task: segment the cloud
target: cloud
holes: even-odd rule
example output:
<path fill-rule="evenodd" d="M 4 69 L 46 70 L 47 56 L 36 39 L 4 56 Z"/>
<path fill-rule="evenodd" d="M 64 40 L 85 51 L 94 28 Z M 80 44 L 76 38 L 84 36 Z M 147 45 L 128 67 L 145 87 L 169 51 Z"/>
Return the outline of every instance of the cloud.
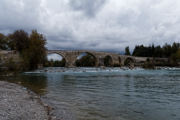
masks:
<path fill-rule="evenodd" d="M 11 31 L 15 31 L 13 30 L 21 28 L 27 30 L 39 27 L 38 22 L 39 24 L 39 17 L 38 17 L 40 13 L 39 12 L 39 7 L 40 1 L 32 0 L 24 0 L 26 1 L 20 0 L 12 0 L 14 1 L 8 0 L 1 0 L 0 3 L 0 27 L 1 25 L 0 29 L 2 30 Z"/>
<path fill-rule="evenodd" d="M 47 47 L 50 49 L 82 49 L 103 50 L 120 51 L 124 50 L 125 46 L 130 46 L 131 50 L 137 44 L 143 44 L 148 45 L 153 43 L 162 45 L 165 43 L 180 42 L 180 6 L 179 8 L 180 2 L 179 0 L 160 0 L 156 1 L 148 0 L 144 1 L 144 0 L 98 0 L 12 0 L 0 0 L 0 32 L 6 33 L 11 32 L 17 29 L 24 29 L 29 32 L 33 29 L 37 29 L 37 30 L 45 35 L 48 41 Z"/>
<path fill-rule="evenodd" d="M 85 15 L 90 17 L 94 17 L 97 13 L 102 7 L 106 1 L 107 0 L 70 0 L 70 1 L 69 3 L 73 10 L 78 11 L 82 11 Z"/>

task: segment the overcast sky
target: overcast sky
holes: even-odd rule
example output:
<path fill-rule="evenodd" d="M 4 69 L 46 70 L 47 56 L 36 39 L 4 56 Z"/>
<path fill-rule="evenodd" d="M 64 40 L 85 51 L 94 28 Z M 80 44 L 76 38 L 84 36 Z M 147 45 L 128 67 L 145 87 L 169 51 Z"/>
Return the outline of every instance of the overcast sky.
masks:
<path fill-rule="evenodd" d="M 120 51 L 124 50 L 125 46 L 130 46 L 131 50 L 137 44 L 141 44 L 148 45 L 153 43 L 161 45 L 165 43 L 180 42 L 180 0 L 0 0 L 0 32 L 8 34 L 6 33 L 12 32 L 17 29 L 23 29 L 29 32 L 33 29 L 37 29 L 41 33 L 45 35 L 47 39 L 47 45 L 48 49 L 84 49 L 101 50 Z"/>

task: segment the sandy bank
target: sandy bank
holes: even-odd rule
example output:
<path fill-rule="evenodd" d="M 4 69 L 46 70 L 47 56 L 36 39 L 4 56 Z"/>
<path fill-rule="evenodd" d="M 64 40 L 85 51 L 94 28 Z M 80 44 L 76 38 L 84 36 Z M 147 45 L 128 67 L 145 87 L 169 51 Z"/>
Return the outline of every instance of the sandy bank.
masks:
<path fill-rule="evenodd" d="M 50 119 L 48 115 L 47 114 L 47 108 L 46 108 L 42 105 L 40 101 L 36 96 L 31 94 L 26 90 L 22 87 L 12 83 L 4 82 L 0 81 L 0 120 L 46 120 Z"/>

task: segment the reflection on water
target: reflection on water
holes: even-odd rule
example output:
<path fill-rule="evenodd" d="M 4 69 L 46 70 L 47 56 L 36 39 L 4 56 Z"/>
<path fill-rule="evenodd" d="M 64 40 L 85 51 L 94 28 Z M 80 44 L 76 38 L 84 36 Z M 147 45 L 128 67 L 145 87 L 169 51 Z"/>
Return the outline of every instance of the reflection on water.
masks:
<path fill-rule="evenodd" d="M 125 70 L 114 68 L 103 69 L 103 70 L 96 68 L 83 68 L 75 69 L 53 68 L 43 69 L 45 70 L 36 71 L 33 73 L 28 73 L 9 78 L 5 78 L 10 81 L 15 82 L 21 82 L 25 86 L 29 88 L 37 93 L 42 95 L 42 99 L 49 104 L 55 108 L 53 112 L 58 118 L 62 118 L 68 120 L 74 119 L 77 120 L 180 120 L 180 69 L 174 69 L 146 70 L 139 69 L 131 70 Z"/>
<path fill-rule="evenodd" d="M 18 75 L 9 77 L 0 77 L 0 80 L 2 80 L 14 83 L 20 84 L 36 93 L 40 95 L 44 95 L 46 92 L 47 84 L 47 80 L 46 76 L 42 75 L 34 74 L 30 74 L 26 75 L 24 74 L 20 74 L 22 75 Z"/>

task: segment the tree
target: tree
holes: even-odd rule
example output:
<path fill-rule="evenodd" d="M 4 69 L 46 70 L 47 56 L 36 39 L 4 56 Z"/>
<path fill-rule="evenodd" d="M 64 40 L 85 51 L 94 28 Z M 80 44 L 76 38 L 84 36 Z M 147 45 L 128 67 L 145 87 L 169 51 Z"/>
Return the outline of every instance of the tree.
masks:
<path fill-rule="evenodd" d="M 20 52 L 20 54 L 23 50 L 28 48 L 29 46 L 29 38 L 28 33 L 23 30 L 17 30 L 12 34 L 8 35 L 10 40 L 9 41 L 9 46 L 11 49 L 12 50 L 16 50 Z"/>
<path fill-rule="evenodd" d="M 163 51 L 161 47 L 162 46 L 159 46 L 155 47 L 153 58 L 154 57 L 163 57 Z"/>
<path fill-rule="evenodd" d="M 176 58 L 179 63 L 180 61 L 180 47 L 176 53 Z"/>
<path fill-rule="evenodd" d="M 9 49 L 8 48 L 8 39 L 4 34 L 0 33 L 0 49 L 5 50 Z"/>
<path fill-rule="evenodd" d="M 133 52 L 133 56 L 146 57 L 163 57 L 170 58 L 173 54 L 177 52 L 180 47 L 180 43 L 173 43 L 173 45 L 168 44 L 166 43 L 163 47 L 159 46 L 155 46 L 152 44 L 153 45 L 146 47 L 148 46 L 139 45 L 141 46 L 136 46 Z"/>
<path fill-rule="evenodd" d="M 45 47 L 46 41 L 45 37 L 41 34 L 40 34 L 35 30 L 33 30 L 29 38 L 29 45 L 27 46 L 29 46 L 26 50 L 25 48 L 23 52 L 23 56 L 25 67 L 26 67 L 31 70 L 34 69 L 36 69 L 37 68 L 39 64 L 41 64 L 45 63 L 46 59 L 46 49 Z"/>
<path fill-rule="evenodd" d="M 125 55 L 130 55 L 129 46 L 125 48 Z"/>
<path fill-rule="evenodd" d="M 172 58 L 173 62 L 177 63 L 180 62 L 180 47 L 175 53 L 171 55 L 171 60 Z"/>
<path fill-rule="evenodd" d="M 170 57 L 172 53 L 172 49 L 171 45 L 170 45 L 166 43 L 163 47 L 163 56 L 166 57 Z"/>

